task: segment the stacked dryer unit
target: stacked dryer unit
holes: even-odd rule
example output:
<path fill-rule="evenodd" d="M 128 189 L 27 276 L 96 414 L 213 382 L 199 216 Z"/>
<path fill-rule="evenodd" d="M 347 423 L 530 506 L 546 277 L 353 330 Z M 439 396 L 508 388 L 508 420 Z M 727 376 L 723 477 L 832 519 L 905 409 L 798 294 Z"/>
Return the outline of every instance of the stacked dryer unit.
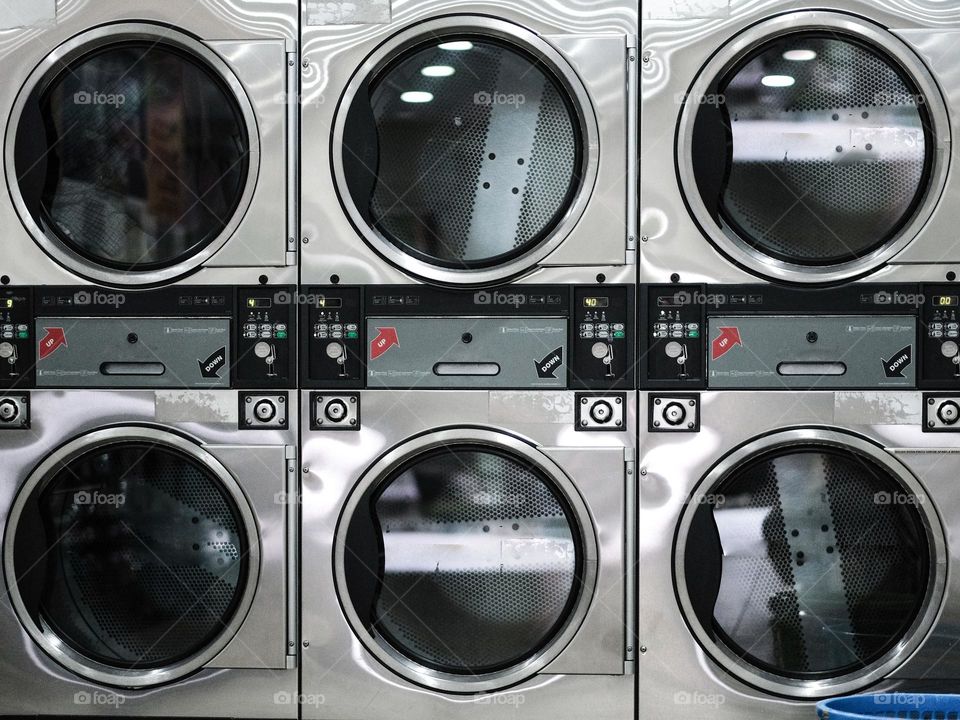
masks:
<path fill-rule="evenodd" d="M 648 5 L 642 34 L 641 224 L 640 607 L 639 717 L 646 718 L 805 718 L 820 698 L 855 692 L 953 690 L 960 675 L 952 650 L 955 503 L 952 486 L 960 384 L 960 290 L 953 283 L 960 252 L 953 229 L 950 116 L 960 94 L 947 49 L 960 37 L 960 16 L 880 2 L 821 3 L 816 10 L 785 10 L 775 2 L 719 4 L 694 11 L 667 2 Z"/>
<path fill-rule="evenodd" d="M 5 232 L 0 295 L 0 450 L 4 457 L 2 505 L 4 604 L 0 613 L 2 712 L 20 716 L 210 716 L 297 718 L 297 432 L 294 195 L 295 101 L 298 7 L 296 2 L 145 4 L 63 0 L 38 5 L 28 26 L 0 30 L 0 53 L 6 70 L 0 86 L 7 190 L 0 203 Z"/>
<path fill-rule="evenodd" d="M 295 150 L 298 20 L 298 2 L 236 2 L 225 0 L 193 4 L 187 9 L 162 3 L 98 3 L 91 0 L 61 0 L 31 26 L 0 31 L 0 56 L 6 69 L 0 87 L 0 113 L 6 120 L 3 151 L 7 191 L 0 199 L 0 218 L 5 228 L 3 273 L 17 284 L 95 284 L 137 287 L 186 282 L 209 284 L 254 284 L 264 272 L 276 283 L 296 282 Z"/>
<path fill-rule="evenodd" d="M 463 718 L 503 707 L 532 718 L 590 715 L 619 720 L 635 713 L 633 555 L 635 412 L 635 293 L 631 115 L 637 9 L 635 3 L 605 0 L 584 11 L 575 4 L 397 1 L 349 5 L 306 2 L 303 15 L 301 350 L 303 446 L 303 631 L 302 715 L 308 718 Z"/>

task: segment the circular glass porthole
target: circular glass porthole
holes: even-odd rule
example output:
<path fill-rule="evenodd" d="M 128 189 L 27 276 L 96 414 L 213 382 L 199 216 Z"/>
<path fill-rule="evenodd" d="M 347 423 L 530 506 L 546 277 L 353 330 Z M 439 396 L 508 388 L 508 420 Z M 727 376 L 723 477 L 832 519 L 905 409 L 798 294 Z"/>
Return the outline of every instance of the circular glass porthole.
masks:
<path fill-rule="evenodd" d="M 744 446 L 714 468 L 695 493 L 682 518 L 676 546 L 675 568 L 679 598 L 695 635 L 718 663 L 747 683 L 779 695 L 810 698 L 861 690 L 901 664 L 923 639 L 937 613 L 944 582 L 944 540 L 934 507 L 907 469 L 876 445 L 846 433 L 814 429 L 779 432 Z"/>
<path fill-rule="evenodd" d="M 531 267 L 560 243 L 581 214 L 596 175 L 596 124 L 585 89 L 564 59 L 539 37 L 505 22 L 481 18 L 459 18 L 428 22 L 396 37 L 372 55 L 348 86 L 336 121 L 332 147 L 336 179 L 345 206 L 356 227 L 376 250 L 400 267 L 429 279 L 452 283 L 478 283 L 513 276 Z"/>
<path fill-rule="evenodd" d="M 66 43 L 35 70 L 14 107 L 7 149 L 7 179 L 23 221 L 45 251 L 68 268 L 93 280 L 122 284 L 155 283 L 177 277 L 199 266 L 228 239 L 245 211 L 255 184 L 259 151 L 253 111 L 238 80 L 218 56 L 202 44 L 182 34 L 148 25 L 117 25 L 95 29 Z"/>
<path fill-rule="evenodd" d="M 241 491 L 224 467 L 201 448 L 178 436 L 149 428 L 117 428 L 93 432 L 67 444 L 48 457 L 22 487 L 9 517 L 4 552 L 6 578 L 16 612 L 32 637 L 53 658 L 81 676 L 113 686 L 140 687 L 167 682 L 199 669 L 231 641 L 249 607 L 259 570 L 259 541 L 255 521 Z"/>
<path fill-rule="evenodd" d="M 719 52 L 702 72 L 685 103 L 678 140 L 678 160 L 684 193 L 695 217 L 720 250 L 744 266 L 770 278 L 799 282 L 828 282 L 864 274 L 885 263 L 913 239 L 938 201 L 946 171 L 945 143 L 950 142 L 946 109 L 933 79 L 913 52 L 893 35 L 870 24 L 834 13 L 789 14 L 753 27 Z"/>
<path fill-rule="evenodd" d="M 578 627 L 589 602 L 596 573 L 596 544 L 585 507 L 559 469 L 515 439 L 492 432 L 450 431 L 416 441 L 377 464 L 356 489 L 344 511 L 335 546 L 338 587 L 345 610 L 359 636 L 381 661 L 413 682 L 450 692 L 479 692 L 502 688 L 530 677 L 557 655 Z"/>

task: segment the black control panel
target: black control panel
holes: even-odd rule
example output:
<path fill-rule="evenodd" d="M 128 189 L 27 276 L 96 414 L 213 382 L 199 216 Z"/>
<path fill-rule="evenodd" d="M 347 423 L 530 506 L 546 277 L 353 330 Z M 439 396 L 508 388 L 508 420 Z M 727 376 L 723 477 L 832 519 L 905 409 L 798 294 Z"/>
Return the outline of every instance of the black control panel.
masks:
<path fill-rule="evenodd" d="M 805 364 L 811 366 L 809 388 L 829 389 L 840 374 L 854 375 L 862 365 L 870 368 L 880 379 L 875 383 L 851 380 L 851 387 L 881 387 L 904 386 L 934 389 L 960 389 L 960 285 L 899 284 L 891 285 L 864 284 L 832 288 L 791 288 L 762 285 L 715 286 L 703 285 L 654 285 L 641 287 L 640 387 L 652 389 L 703 389 L 720 386 L 715 368 L 728 366 L 747 343 L 743 328 L 751 328 L 760 339 L 726 377 L 724 386 L 778 388 L 745 380 L 751 373 L 760 376 L 764 367 L 784 378 L 783 390 L 803 386 L 789 371 L 806 373 Z M 831 332 L 839 338 L 853 338 L 846 348 L 838 339 L 836 349 L 817 355 L 817 349 L 829 342 Z M 892 322 L 871 322 L 875 317 L 894 318 Z M 826 377 L 813 377 L 813 369 L 826 373 Z M 880 349 L 886 336 L 890 350 Z"/>
<path fill-rule="evenodd" d="M 422 367 L 426 376 L 415 387 L 561 387 L 575 389 L 635 388 L 635 288 L 624 285 L 568 286 L 534 286 L 526 285 L 475 291 L 418 286 L 314 286 L 301 289 L 301 381 L 306 388 L 362 388 L 383 386 L 372 381 L 377 367 L 389 366 L 388 377 L 414 376 Z M 482 366 L 490 382 L 473 377 L 459 385 L 455 375 L 441 377 L 445 366 L 457 367 Z M 453 342 L 442 340 L 443 331 L 454 327 Z M 529 371 L 529 382 L 517 368 Z M 391 322 L 376 322 L 389 317 Z"/>
<path fill-rule="evenodd" d="M 88 287 L 37 286 L 0 288 L 0 386 L 5 388 L 58 387 L 133 387 L 296 388 L 297 297 L 293 286 L 188 286 L 135 291 Z"/>

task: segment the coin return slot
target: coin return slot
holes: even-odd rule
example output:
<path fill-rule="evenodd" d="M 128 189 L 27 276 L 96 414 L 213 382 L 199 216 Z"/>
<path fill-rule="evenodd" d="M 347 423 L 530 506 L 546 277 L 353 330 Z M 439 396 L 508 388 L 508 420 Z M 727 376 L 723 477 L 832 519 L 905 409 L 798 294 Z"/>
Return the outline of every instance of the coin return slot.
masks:
<path fill-rule="evenodd" d="M 108 376 L 162 376 L 165 372 L 165 365 L 162 363 L 150 362 L 105 362 L 100 365 L 100 374 Z"/>
<path fill-rule="evenodd" d="M 501 369 L 499 363 L 480 363 L 466 362 L 462 363 L 452 362 L 440 362 L 435 365 L 433 369 L 435 375 L 440 376 L 459 376 L 463 377 L 474 376 L 495 376 L 499 375 Z"/>
<path fill-rule="evenodd" d="M 782 362 L 777 367 L 777 371 L 780 376 L 790 377 L 801 376 L 807 377 L 828 376 L 842 376 L 846 374 L 847 368 L 846 364 L 841 362 Z"/>

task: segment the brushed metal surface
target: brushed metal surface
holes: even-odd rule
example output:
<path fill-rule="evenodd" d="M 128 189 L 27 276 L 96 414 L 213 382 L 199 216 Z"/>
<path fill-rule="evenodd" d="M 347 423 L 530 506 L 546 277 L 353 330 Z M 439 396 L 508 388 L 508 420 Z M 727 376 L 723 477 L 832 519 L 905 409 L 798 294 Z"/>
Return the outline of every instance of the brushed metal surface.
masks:
<path fill-rule="evenodd" d="M 938 605 L 932 608 L 934 620 L 931 632 L 913 637 L 919 646 L 911 655 L 906 643 L 895 649 L 894 668 L 883 677 L 864 680 L 864 691 L 916 692 L 921 683 L 946 692 L 955 687 L 960 674 L 960 661 L 952 650 L 960 640 L 960 612 L 955 601 L 960 588 L 957 572 L 957 528 L 960 523 L 960 489 L 955 480 L 960 469 L 960 437 L 922 433 L 919 414 L 920 392 L 797 392 L 793 393 L 720 391 L 701 394 L 701 432 L 685 434 L 651 433 L 641 427 L 639 539 L 640 576 L 639 643 L 646 650 L 638 658 L 640 718 L 695 720 L 707 716 L 724 720 L 756 720 L 773 717 L 799 720 L 815 716 L 814 701 L 787 700 L 741 682 L 696 640 L 678 602 L 674 569 L 676 531 L 687 500 L 717 462 L 741 445 L 774 432 L 798 427 L 847 431 L 873 444 L 895 464 L 902 463 L 925 493 L 926 502 L 941 524 L 946 545 L 940 549 L 947 563 L 937 570 L 947 579 Z M 647 398 L 640 398 L 639 416 L 646 418 Z"/>
<path fill-rule="evenodd" d="M 5 528 L 13 501 L 23 481 L 44 458 L 69 439 L 108 426 L 141 424 L 179 433 L 217 458 L 233 476 L 244 493 L 257 523 L 261 542 L 259 581 L 249 610 L 231 641 L 200 671 L 172 684 L 138 690 L 123 690 L 86 681 L 54 661 L 28 636 L 7 599 L 0 606 L 0 634 L 4 649 L 0 656 L 0 699 L 4 712 L 19 715 L 46 714 L 76 716 L 99 715 L 128 716 L 297 718 L 297 669 L 287 669 L 286 602 L 286 447 L 297 445 L 295 411 L 289 429 L 237 432 L 235 423 L 212 421 L 209 406 L 237 405 L 237 391 L 183 391 L 177 420 L 170 419 L 171 392 L 133 391 L 38 390 L 30 392 L 32 419 L 31 430 L 5 433 L 0 441 L 7 481 L 0 485 L 0 524 Z"/>
<path fill-rule="evenodd" d="M 573 392 L 410 391 L 390 392 L 373 390 L 360 393 L 362 428 L 357 432 L 305 432 L 302 457 L 303 569 L 302 633 L 305 646 L 302 655 L 303 717 L 330 720 L 396 719 L 414 717 L 435 720 L 507 712 L 532 719 L 583 716 L 622 720 L 634 714 L 634 677 L 625 673 L 624 536 L 627 510 L 624 491 L 626 454 L 633 452 L 636 422 L 632 399 L 629 403 L 626 427 L 623 433 L 578 433 L 565 406 L 572 406 Z M 542 670 L 509 689 L 483 694 L 463 695 L 434 691 L 413 683 L 380 662 L 344 616 L 343 602 L 334 583 L 334 536 L 346 499 L 368 469 L 391 449 L 418 436 L 465 427 L 508 434 L 558 465 L 578 492 L 588 509 L 597 541 L 598 559 L 596 588 L 579 629 L 567 645 Z M 540 397 L 545 413 L 530 412 Z M 303 412 L 309 413 L 309 403 L 305 394 Z"/>

